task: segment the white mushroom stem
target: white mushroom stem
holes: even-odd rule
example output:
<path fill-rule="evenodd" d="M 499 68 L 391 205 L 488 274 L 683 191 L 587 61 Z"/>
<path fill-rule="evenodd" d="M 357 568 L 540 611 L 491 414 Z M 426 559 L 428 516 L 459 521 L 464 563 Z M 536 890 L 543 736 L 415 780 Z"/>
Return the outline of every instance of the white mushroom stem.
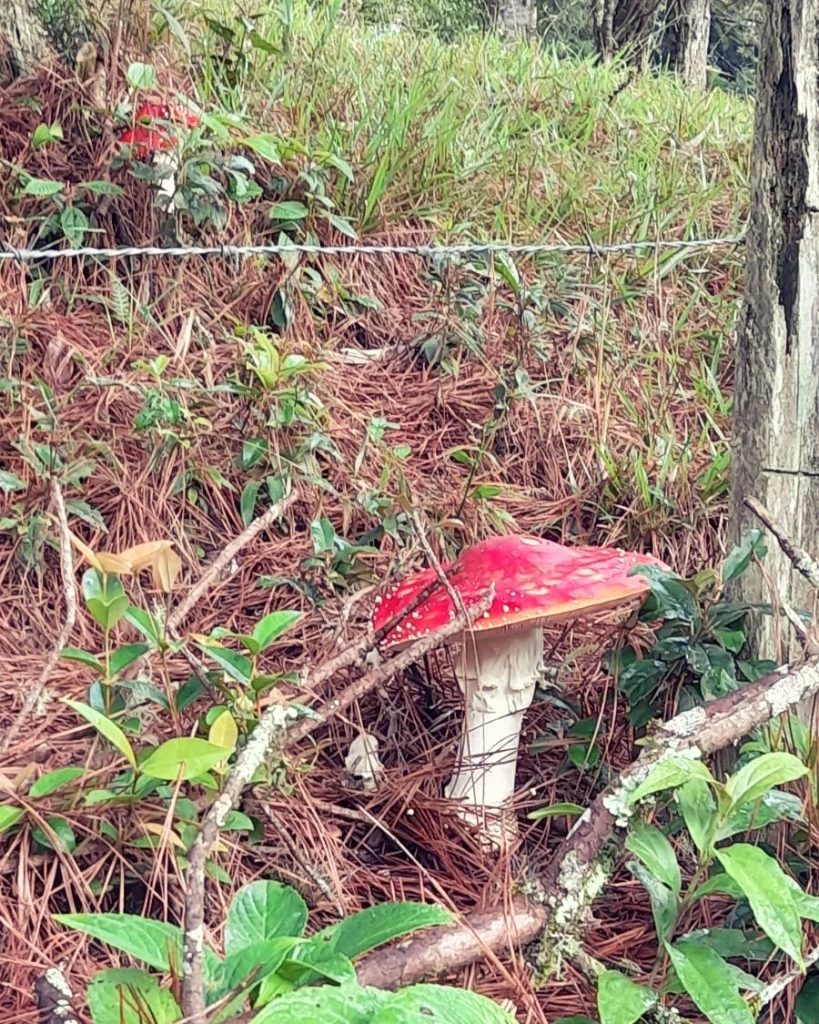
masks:
<path fill-rule="evenodd" d="M 490 817 L 508 809 L 514 792 L 520 734 L 523 717 L 533 698 L 535 686 L 543 668 L 543 637 L 541 627 L 537 625 L 521 631 L 489 630 L 464 635 L 457 680 L 465 696 L 465 717 L 456 770 L 446 789 L 446 796 L 461 802 L 467 818 L 481 825 Z"/>

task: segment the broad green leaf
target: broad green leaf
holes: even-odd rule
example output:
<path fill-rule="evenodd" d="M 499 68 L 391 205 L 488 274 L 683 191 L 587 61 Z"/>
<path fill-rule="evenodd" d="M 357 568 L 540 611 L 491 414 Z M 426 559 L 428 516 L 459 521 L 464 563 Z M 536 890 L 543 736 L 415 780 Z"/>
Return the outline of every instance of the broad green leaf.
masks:
<path fill-rule="evenodd" d="M 265 650 L 270 644 L 302 618 L 302 613 L 298 611 L 284 610 L 270 613 L 260 620 L 256 625 L 253 631 L 253 637 L 257 642 L 261 651 Z"/>
<path fill-rule="evenodd" d="M 279 937 L 297 937 L 302 935 L 307 922 L 307 906 L 299 894 L 292 888 L 272 880 L 260 880 L 242 887 L 235 895 L 228 910 L 224 937 L 225 951 L 229 955 L 260 942 Z"/>
<path fill-rule="evenodd" d="M 202 650 L 225 671 L 228 676 L 243 685 L 249 686 L 252 675 L 252 663 L 246 656 L 225 647 L 219 646 L 215 643 L 199 643 Z"/>
<path fill-rule="evenodd" d="M 539 808 L 527 814 L 527 818 L 531 820 L 539 820 L 544 818 L 562 816 L 574 816 L 584 814 L 585 808 L 580 805 L 568 802 L 559 803 Z"/>
<path fill-rule="evenodd" d="M 144 90 L 153 88 L 156 82 L 157 76 L 155 66 L 136 61 L 130 64 L 126 71 L 126 79 L 133 90 Z"/>
<path fill-rule="evenodd" d="M 33 825 L 31 834 L 34 840 L 42 846 L 46 848 L 65 853 L 72 853 L 76 847 L 76 836 L 70 825 L 65 819 L 58 817 L 47 817 L 45 821 L 45 826 Z"/>
<path fill-rule="evenodd" d="M 313 937 L 295 948 L 287 957 L 279 972 L 285 978 L 300 987 L 325 979 L 337 983 L 354 982 L 356 978 L 355 970 L 349 957 L 335 951 L 327 943 Z"/>
<path fill-rule="evenodd" d="M 679 895 L 681 884 L 681 876 L 675 852 L 665 835 L 656 827 L 641 821 L 632 823 L 625 844 L 627 849 L 636 855 L 650 872 L 674 893 Z"/>
<path fill-rule="evenodd" d="M 711 948 L 687 941 L 671 945 L 666 942 L 665 947 L 679 979 L 694 1003 L 712 1024 L 754 1024 L 754 1016 L 745 1000 L 740 996 L 736 977 L 730 966 Z"/>
<path fill-rule="evenodd" d="M 150 967 L 167 972 L 172 969 L 179 970 L 182 962 L 183 933 L 177 926 L 137 915 L 111 912 L 112 913 L 62 914 L 53 915 L 53 921 L 88 935 L 139 960 Z"/>
<path fill-rule="evenodd" d="M 243 140 L 243 144 L 259 155 L 273 163 L 280 164 L 281 160 L 280 153 L 278 147 L 278 139 L 274 136 L 268 133 L 263 133 L 248 137 Z"/>
<path fill-rule="evenodd" d="M 803 817 L 802 810 L 802 801 L 796 795 L 777 790 L 769 790 L 756 801 L 743 803 L 734 809 L 716 832 L 715 842 L 752 829 L 762 829 L 780 820 L 801 821 Z"/>
<path fill-rule="evenodd" d="M 63 702 L 72 708 L 83 717 L 123 755 L 132 767 L 136 768 L 136 758 L 133 750 L 127 738 L 118 725 L 96 710 L 88 705 L 70 698 L 62 698 Z"/>
<path fill-rule="evenodd" d="M 308 216 L 309 211 L 306 205 L 298 201 L 294 201 L 290 200 L 277 203 L 272 206 L 269 213 L 271 219 L 283 221 L 299 221 L 304 219 Z"/>
<path fill-rule="evenodd" d="M 819 976 L 814 975 L 804 982 L 795 1002 L 796 1024 L 815 1024 L 819 1019 Z"/>
<path fill-rule="evenodd" d="M 109 667 L 111 675 L 113 676 L 118 674 L 149 651 L 148 645 L 141 643 L 135 643 L 126 645 L 115 650 L 110 654 Z"/>
<path fill-rule="evenodd" d="M 757 923 L 773 942 L 796 962 L 800 969 L 804 969 L 801 921 L 792 888 L 785 873 L 775 859 L 760 849 L 749 844 L 735 844 L 716 851 L 716 855 L 726 873 L 740 886 L 749 902 Z"/>
<path fill-rule="evenodd" d="M 720 956 L 727 959 L 735 958 L 764 963 L 770 960 L 775 954 L 775 948 L 769 939 L 761 937 L 756 933 L 737 928 L 723 928 L 717 927 L 697 930 L 680 937 L 680 941 L 689 941 L 711 948 Z"/>
<path fill-rule="evenodd" d="M 23 188 L 23 194 L 44 198 L 53 196 L 63 191 L 64 184 L 53 180 L 31 177 L 26 182 Z"/>
<path fill-rule="evenodd" d="M 8 804 L 0 804 L 0 834 L 10 829 L 24 817 L 25 813 L 25 809 Z"/>
<path fill-rule="evenodd" d="M 119 579 L 113 575 L 104 575 L 94 568 L 90 568 L 82 576 L 82 587 L 87 609 L 98 624 L 104 629 L 109 630 L 113 628 L 129 608 L 129 602 Z"/>
<path fill-rule="evenodd" d="M 377 905 L 355 913 L 317 933 L 315 937 L 324 936 L 333 939 L 333 949 L 352 959 L 361 954 L 401 936 L 423 928 L 453 923 L 453 916 L 443 908 L 433 904 L 389 902 Z"/>
<path fill-rule="evenodd" d="M 153 647 L 159 647 L 162 641 L 162 627 L 156 618 L 148 612 L 135 606 L 129 606 L 124 617 L 135 628 L 150 642 Z"/>
<path fill-rule="evenodd" d="M 740 543 L 731 550 L 724 560 L 721 567 L 723 583 L 727 583 L 744 573 L 753 557 L 763 558 L 767 554 L 763 530 L 754 528 L 748 531 Z"/>
<path fill-rule="evenodd" d="M 299 990 L 285 994 L 273 1000 L 253 1018 L 253 1024 L 373 1024 L 376 1012 L 395 994 L 377 989 L 349 984 L 340 986 L 324 986 Z M 418 1018 L 418 1024 L 423 1024 L 422 1018 Z M 457 1024 L 468 1024 L 459 1020 Z M 447 1024 L 455 1024 L 451 1019 Z"/>
<path fill-rule="evenodd" d="M 717 824 L 716 803 L 711 790 L 707 783 L 701 779 L 692 779 L 677 789 L 675 797 L 686 826 L 697 849 L 702 853 L 708 851 L 714 841 L 714 832 Z"/>
<path fill-rule="evenodd" d="M 370 1024 L 515 1024 L 515 1018 L 493 1001 L 488 998 L 468 990 L 433 984 L 416 984 L 390 994 L 370 1019 Z M 329 1024 L 326 1018 L 322 1018 L 322 1024 Z"/>
<path fill-rule="evenodd" d="M 181 1011 L 170 989 L 160 987 L 158 978 L 138 969 L 121 968 L 102 970 L 95 974 L 87 990 L 88 1005 L 94 1024 L 147 1024 L 174 1024 L 182 1019 Z"/>
<path fill-rule="evenodd" d="M 628 799 L 631 805 L 648 795 L 681 786 L 692 779 L 700 779 L 706 782 L 714 782 L 713 776 L 706 766 L 699 760 L 677 756 L 673 756 L 664 759 L 652 767 L 646 779 L 632 791 Z"/>
<path fill-rule="evenodd" d="M 798 911 L 801 917 L 815 922 L 819 922 L 819 897 L 807 893 L 802 889 L 797 881 L 791 877 L 786 875 L 787 881 L 792 891 L 793 898 Z"/>
<path fill-rule="evenodd" d="M 0 491 L 7 493 L 17 491 L 23 491 L 27 489 L 27 485 L 25 481 L 12 472 L 4 470 L 0 470 Z"/>
<path fill-rule="evenodd" d="M 616 970 L 604 970 L 598 978 L 597 1003 L 601 1024 L 634 1024 L 658 999 L 654 991 L 638 984 Z"/>
<path fill-rule="evenodd" d="M 679 906 L 678 896 L 657 878 L 641 864 L 635 861 L 628 861 L 626 867 L 643 885 L 649 894 L 655 926 L 659 940 L 663 941 L 670 936 L 676 922 Z"/>
<path fill-rule="evenodd" d="M 105 672 L 105 668 L 102 662 L 95 656 L 89 652 L 81 649 L 70 647 L 66 647 L 61 651 L 60 656 L 64 659 L 77 662 L 91 668 L 100 675 L 104 676 Z"/>
<path fill-rule="evenodd" d="M 230 992 L 240 990 L 244 985 L 256 983 L 264 977 L 278 969 L 284 961 L 290 951 L 300 940 L 296 938 L 279 937 L 261 942 L 257 942 L 238 950 L 214 966 L 207 976 L 207 1004 L 215 1003 Z"/>
<path fill-rule="evenodd" d="M 250 480 L 244 487 L 241 493 L 240 500 L 240 511 L 243 523 L 247 528 L 253 520 L 259 491 L 261 487 L 261 482 L 256 480 Z"/>
<path fill-rule="evenodd" d="M 727 895 L 735 899 L 740 899 L 744 898 L 744 893 L 740 886 L 729 876 L 723 872 L 718 872 L 699 886 L 692 894 L 692 899 L 698 899 L 703 898 L 708 895 L 715 894 Z"/>
<path fill-rule="evenodd" d="M 768 791 L 787 782 L 793 781 L 808 774 L 808 769 L 795 755 L 782 751 L 760 755 L 745 765 L 730 777 L 725 784 L 725 792 L 730 801 L 729 812 L 743 804 L 759 799 Z"/>
<path fill-rule="evenodd" d="M 139 766 L 139 770 L 142 774 L 155 778 L 167 780 L 188 780 L 209 771 L 225 757 L 225 749 L 198 737 L 184 737 L 168 740 L 155 749 Z"/>
<path fill-rule="evenodd" d="M 33 799 L 41 798 L 47 796 L 73 781 L 85 775 L 87 769 L 77 766 L 69 766 L 46 773 L 32 784 L 29 791 L 29 796 Z"/>

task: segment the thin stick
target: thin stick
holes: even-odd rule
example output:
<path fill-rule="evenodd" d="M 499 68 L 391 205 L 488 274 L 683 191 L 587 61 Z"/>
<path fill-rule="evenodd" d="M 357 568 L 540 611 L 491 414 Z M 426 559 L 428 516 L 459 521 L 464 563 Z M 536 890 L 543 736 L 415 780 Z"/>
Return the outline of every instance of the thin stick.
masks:
<path fill-rule="evenodd" d="M 494 594 L 491 589 L 482 599 L 441 629 L 418 640 L 394 658 L 373 669 L 338 695 L 320 707 L 317 719 L 306 719 L 287 729 L 296 713 L 285 705 L 273 704 L 263 714 L 227 778 L 223 791 L 211 806 L 189 851 L 186 873 L 182 994 L 182 1010 L 189 1024 L 206 1024 L 206 1008 L 204 974 L 204 944 L 205 870 L 207 859 L 231 810 L 235 807 L 244 789 L 275 746 L 291 745 L 340 712 L 360 696 L 382 683 L 467 626 L 491 604 Z"/>
<path fill-rule="evenodd" d="M 814 587 L 819 591 L 819 563 L 808 552 L 794 544 L 787 535 L 783 528 L 773 517 L 763 504 L 753 497 L 745 497 L 744 502 L 745 506 L 756 516 L 775 537 L 784 553 L 799 573 Z"/>
<path fill-rule="evenodd" d="M 262 531 L 272 526 L 295 500 L 297 494 L 294 490 L 280 501 L 274 504 L 261 515 L 251 522 L 245 530 L 226 545 L 203 575 L 168 616 L 167 624 L 168 630 L 177 630 L 193 609 L 236 555 L 253 539 Z"/>
<path fill-rule="evenodd" d="M 60 539 L 60 560 L 65 606 L 65 616 L 62 630 L 49 656 L 35 685 L 28 691 L 20 712 L 0 741 L 0 754 L 5 754 L 13 742 L 41 699 L 49 679 L 58 661 L 63 648 L 67 645 L 77 619 L 77 596 L 71 543 L 66 511 L 61 489 L 57 479 L 53 478 L 51 487 L 53 503 L 55 507 Z"/>

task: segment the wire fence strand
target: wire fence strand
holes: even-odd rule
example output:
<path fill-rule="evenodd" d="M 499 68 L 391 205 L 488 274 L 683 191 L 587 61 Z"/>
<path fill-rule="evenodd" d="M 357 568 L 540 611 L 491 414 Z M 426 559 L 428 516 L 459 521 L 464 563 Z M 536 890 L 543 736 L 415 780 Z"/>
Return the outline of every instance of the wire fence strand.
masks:
<path fill-rule="evenodd" d="M 744 235 L 697 239 L 666 239 L 596 243 L 589 241 L 581 243 L 546 242 L 528 243 L 477 242 L 447 245 L 423 244 L 365 244 L 327 245 L 300 243 L 199 246 L 195 245 L 173 246 L 82 247 L 42 249 L 15 248 L 6 244 L 0 251 L 0 262 L 30 263 L 63 259 L 84 259 L 113 260 L 121 258 L 160 257 L 184 258 L 191 257 L 209 257 L 228 258 L 247 256 L 298 254 L 321 255 L 403 255 L 425 257 L 447 257 L 501 254 L 512 256 L 547 254 L 583 254 L 593 257 L 601 257 L 610 254 L 666 250 L 693 250 L 734 247 L 744 244 Z"/>

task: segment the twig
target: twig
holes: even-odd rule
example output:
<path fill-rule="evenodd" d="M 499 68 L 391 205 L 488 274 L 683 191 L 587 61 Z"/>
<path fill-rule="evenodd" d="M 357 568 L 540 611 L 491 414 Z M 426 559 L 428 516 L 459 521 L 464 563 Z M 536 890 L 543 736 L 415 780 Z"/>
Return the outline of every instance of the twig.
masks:
<path fill-rule="evenodd" d="M 773 517 L 763 504 L 753 497 L 745 497 L 744 502 L 745 506 L 758 518 L 775 537 L 784 553 L 799 573 L 815 588 L 819 591 L 819 563 L 808 552 L 794 544 L 789 538 L 783 528 Z"/>
<path fill-rule="evenodd" d="M 230 811 L 236 806 L 243 790 L 277 743 L 283 745 L 285 738 L 288 746 L 307 735 L 378 684 L 383 682 L 468 625 L 491 604 L 494 594 L 491 589 L 482 599 L 443 628 L 416 641 L 394 658 L 375 668 L 352 684 L 342 693 L 320 706 L 317 719 L 307 719 L 287 730 L 296 713 L 285 705 L 271 704 L 263 714 L 227 778 L 223 791 L 211 806 L 189 851 L 186 873 L 182 993 L 182 1010 L 189 1024 L 205 1024 L 206 1010 L 204 975 L 204 936 L 205 868 L 208 857 Z"/>
<path fill-rule="evenodd" d="M 62 630 L 45 664 L 37 681 L 27 694 L 20 712 L 0 741 L 0 754 L 5 754 L 40 700 L 51 675 L 63 649 L 67 644 L 77 619 L 77 596 L 71 543 L 66 511 L 61 489 L 57 479 L 53 478 L 51 487 L 53 503 L 55 507 L 60 539 L 60 560 L 65 606 L 65 616 Z"/>
<path fill-rule="evenodd" d="M 557 964 L 565 944 L 581 932 L 591 906 L 609 878 L 603 849 L 618 847 L 623 831 L 638 810 L 628 804 L 628 797 L 656 764 L 675 755 L 701 759 L 735 742 L 743 736 L 819 692 L 819 658 L 813 657 L 796 668 L 787 666 L 706 705 L 685 712 L 658 727 L 650 743 L 637 760 L 597 797 L 573 828 L 549 865 L 541 881 L 544 894 L 539 905 L 519 898 L 510 907 L 466 916 L 460 923 L 428 931 L 368 955 L 356 966 L 360 983 L 390 988 L 411 984 L 427 976 L 448 972 L 476 961 L 488 950 L 497 950 L 513 942 L 525 944 L 544 931 L 538 964 L 544 972 Z"/>
<path fill-rule="evenodd" d="M 34 994 L 39 1013 L 40 1024 L 79 1024 L 79 1019 L 72 1008 L 73 993 L 60 967 L 53 966 L 46 969 L 34 982 Z"/>
<path fill-rule="evenodd" d="M 169 631 L 177 630 L 193 609 L 236 555 L 254 538 L 262 531 L 272 526 L 287 508 L 295 501 L 297 495 L 295 490 L 280 501 L 274 504 L 261 515 L 251 522 L 245 530 L 228 543 L 213 561 L 208 569 L 168 616 L 167 627 Z"/>
<path fill-rule="evenodd" d="M 420 638 L 391 659 L 375 667 L 348 686 L 344 690 L 321 705 L 315 712 L 316 717 L 306 718 L 290 729 L 286 739 L 286 748 L 290 747 L 313 732 L 331 718 L 341 713 L 355 701 L 379 685 L 386 682 L 395 675 L 440 645 L 449 637 L 463 630 L 479 615 L 488 609 L 494 598 L 494 589 L 490 588 L 479 601 L 471 605 L 440 629 Z"/>

